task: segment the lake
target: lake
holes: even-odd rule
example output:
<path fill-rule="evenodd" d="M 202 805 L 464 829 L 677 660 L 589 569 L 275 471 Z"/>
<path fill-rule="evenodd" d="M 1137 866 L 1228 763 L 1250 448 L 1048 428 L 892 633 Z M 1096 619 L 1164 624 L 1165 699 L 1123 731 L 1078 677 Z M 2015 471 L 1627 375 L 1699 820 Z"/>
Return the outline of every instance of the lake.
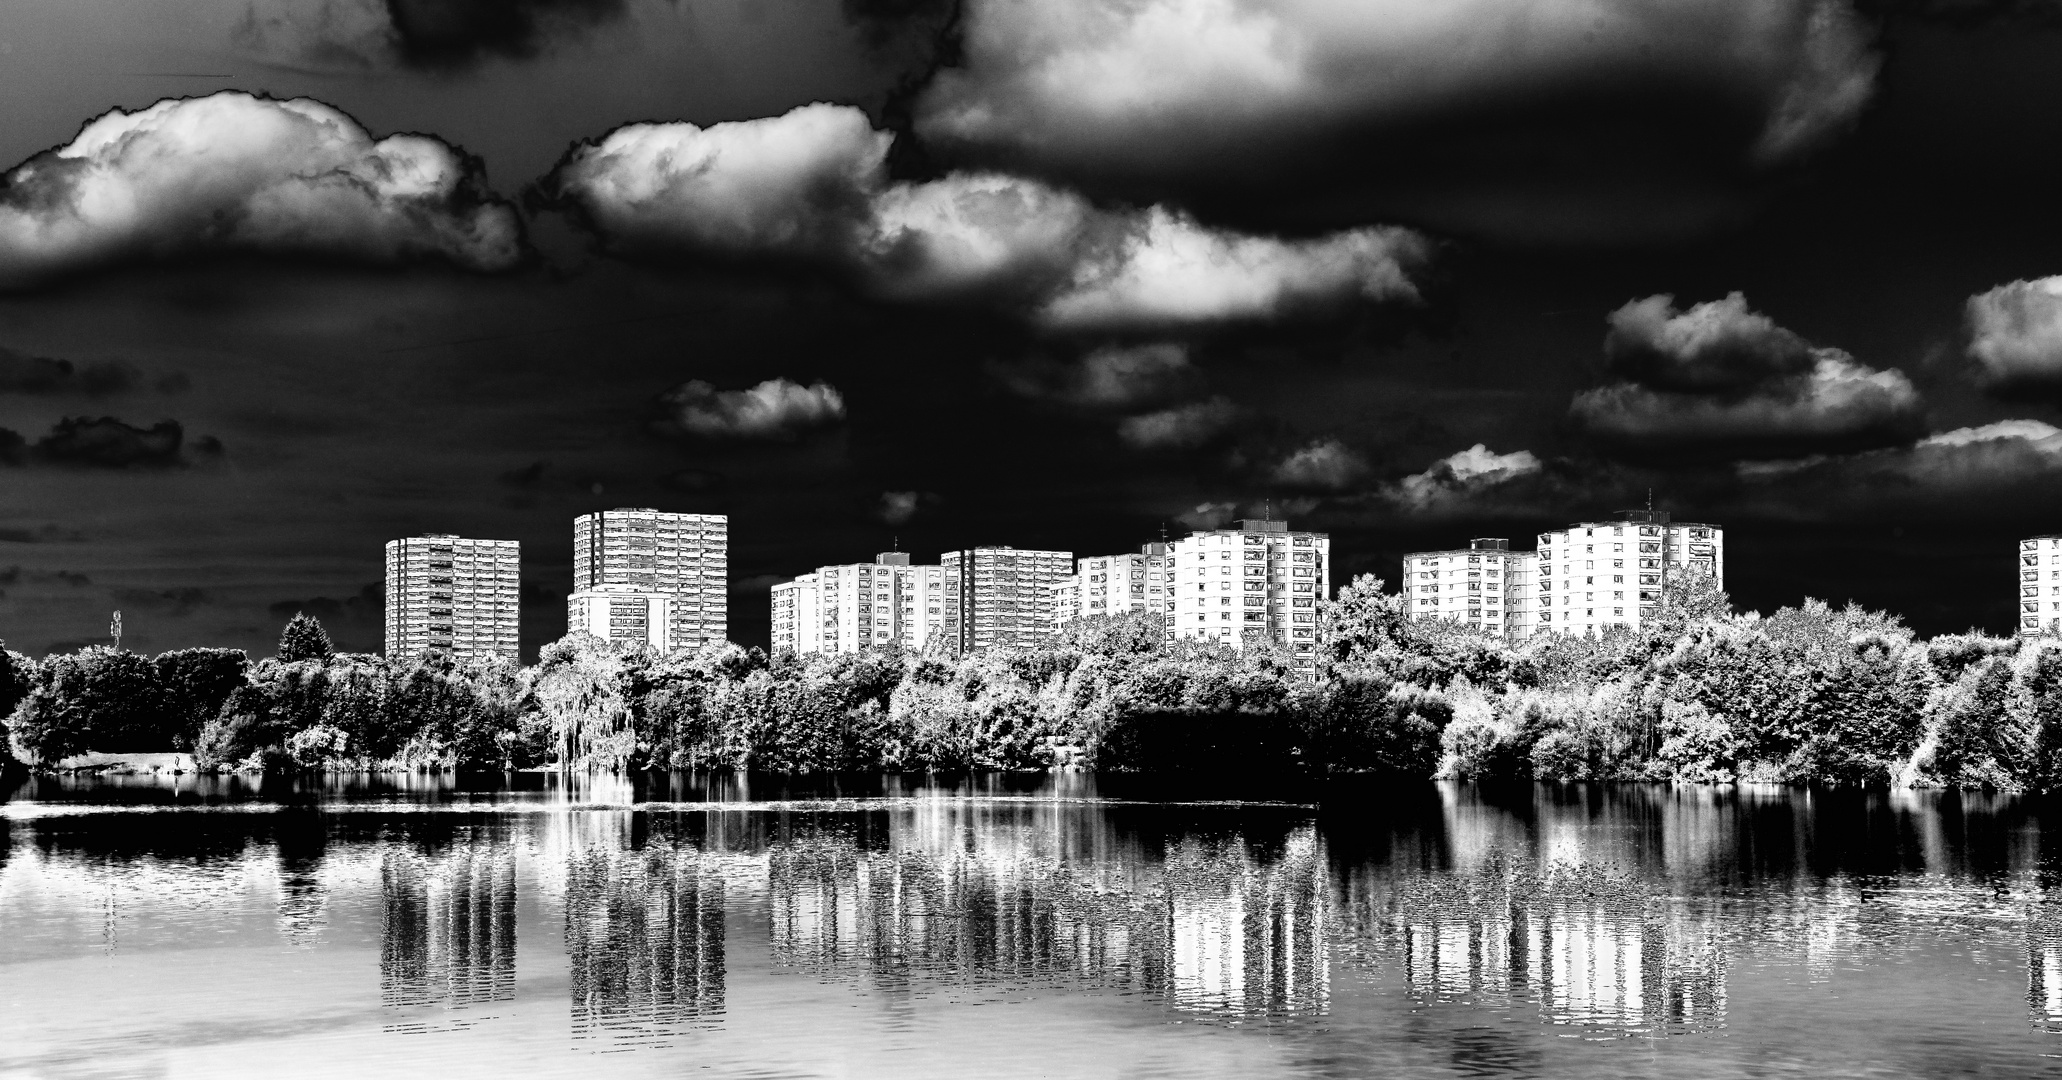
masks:
<path fill-rule="evenodd" d="M 521 776 L 486 785 L 426 777 L 268 781 L 195 776 L 26 780 L 0 804 L 0 1074 L 42 1077 L 316 1076 L 853 1077 L 2058 1075 L 2062 1070 L 2062 823 L 2056 803 L 1971 794 L 1537 785 L 1502 790 L 1418 781 L 1252 788 L 1265 800 L 1072 775 L 794 782 L 679 776 L 632 781 Z"/>

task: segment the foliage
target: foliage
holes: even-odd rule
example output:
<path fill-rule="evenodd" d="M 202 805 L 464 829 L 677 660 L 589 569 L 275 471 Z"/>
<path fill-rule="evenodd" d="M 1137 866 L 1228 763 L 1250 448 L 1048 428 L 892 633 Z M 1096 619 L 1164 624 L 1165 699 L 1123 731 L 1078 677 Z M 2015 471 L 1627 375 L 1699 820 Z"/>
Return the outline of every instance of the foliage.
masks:
<path fill-rule="evenodd" d="M 283 628 L 277 651 L 277 659 L 284 663 L 295 663 L 305 661 L 328 661 L 335 651 L 327 632 L 316 618 L 303 613 L 296 613 Z"/>
<path fill-rule="evenodd" d="M 726 644 L 664 655 L 577 635 L 546 647 L 537 665 L 334 653 L 314 621 L 298 615 L 282 635 L 281 657 L 251 663 L 238 651 L 189 648 L 151 658 L 101 647 L 35 661 L 0 650 L 0 692 L 16 699 L 7 726 L 18 757 L 45 765 L 81 751 L 189 748 L 208 766 L 343 769 L 748 769 L 798 773 L 867 770 L 1043 769 L 1063 764 L 1141 771 L 1284 769 L 1491 780 L 1731 782 L 1745 780 L 1846 785 L 1929 784 L 2040 791 L 2062 788 L 2062 641 L 1955 635 L 1923 641 L 1885 614 L 1811 601 L 1767 615 L 1736 613 L 1711 581 L 1687 574 L 1665 586 L 1661 617 L 1637 630 L 1508 642 L 1452 623 L 1413 620 L 1376 577 L 1358 577 L 1320 612 L 1319 680 L 1308 682 L 1281 648 L 1167 640 L 1149 613 L 1075 620 L 1038 646 L 960 656 L 887 647 L 849 654 L 773 655 Z"/>

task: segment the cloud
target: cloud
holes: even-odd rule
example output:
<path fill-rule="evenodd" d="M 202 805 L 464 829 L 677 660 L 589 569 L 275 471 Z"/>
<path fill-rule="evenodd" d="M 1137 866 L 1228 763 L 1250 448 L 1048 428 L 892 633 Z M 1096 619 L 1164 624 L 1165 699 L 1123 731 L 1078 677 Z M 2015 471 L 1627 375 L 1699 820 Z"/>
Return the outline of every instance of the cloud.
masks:
<path fill-rule="evenodd" d="M 1982 381 L 1993 390 L 2007 395 L 2052 394 L 2062 390 L 2062 275 L 2033 280 L 2018 280 L 1969 298 L 1964 309 L 1968 333 L 1967 355 L 1977 364 Z"/>
<path fill-rule="evenodd" d="M 1739 292 L 1680 311 L 1671 296 L 1659 295 L 1629 302 L 1607 317 L 1606 369 L 1626 380 L 1575 395 L 1569 415 L 1601 445 L 1618 453 L 1767 458 L 1907 443 L 1924 432 L 1924 403 L 1907 377 L 1896 370 L 1880 371 L 1864 366 L 1839 349 L 1820 348 L 1750 308 Z"/>
<path fill-rule="evenodd" d="M 1786 513 L 1875 509 L 1900 513 L 1944 511 L 1990 516 L 2036 515 L 2062 497 L 2062 429 L 2038 420 L 2014 419 L 1934 434 L 1906 446 L 1842 455 L 1822 455 L 1790 461 L 1741 464 L 1737 475 L 1755 491 L 1773 498 L 1772 511 Z"/>
<path fill-rule="evenodd" d="M 1816 359 L 1811 344 L 1766 316 L 1749 310 L 1744 294 L 1736 291 L 1721 300 L 1695 304 L 1686 311 L 1675 308 L 1673 295 L 1661 294 L 1630 302 L 1608 315 L 1604 352 L 1609 372 L 1654 389 L 1699 393 L 1750 390 L 1772 379 L 1811 372 Z"/>
<path fill-rule="evenodd" d="M 1021 312 L 1040 325 L 1063 330 L 1127 329 L 1269 319 L 1367 301 L 1412 301 L 1418 294 L 1409 274 L 1430 256 L 1430 242 L 1407 229 L 1367 227 L 1306 239 L 1246 235 L 1208 227 L 1172 208 L 1104 209 L 1069 191 L 1011 175 L 959 172 L 925 182 L 892 182 L 885 164 L 894 136 L 876 130 L 857 108 L 814 103 L 775 117 L 701 127 L 684 123 L 629 125 L 573 149 L 538 189 L 541 202 L 569 209 L 623 256 L 786 261 L 831 270 L 871 296 L 906 303 L 981 303 Z"/>
<path fill-rule="evenodd" d="M 1271 476 L 1276 483 L 1298 488 L 1335 491 L 1347 489 L 1367 474 L 1367 462 L 1337 439 L 1321 439 L 1293 452 L 1276 467 Z"/>
<path fill-rule="evenodd" d="M 899 526 L 908 522 L 920 514 L 932 511 L 944 502 L 943 497 L 935 493 L 918 491 L 885 491 L 880 494 L 875 507 L 875 516 L 885 524 Z"/>
<path fill-rule="evenodd" d="M 18 434 L 0 428 L 0 460 L 10 465 L 41 464 L 82 468 L 123 469 L 163 469 L 190 464 L 183 451 L 185 442 L 183 426 L 174 420 L 163 420 L 148 428 L 135 427 L 113 417 L 68 417 L 59 420 L 48 433 L 31 446 Z M 219 440 L 207 436 L 193 444 L 193 450 L 214 456 L 223 452 Z"/>
<path fill-rule="evenodd" d="M 1571 405 L 1571 416 L 1603 444 L 1631 451 L 1696 451 L 1739 457 L 1786 457 L 1813 450 L 1868 447 L 1909 442 L 1924 430 L 1923 404 L 1916 390 L 1902 372 L 1871 370 L 1836 350 L 1820 350 L 1814 367 L 1807 376 L 1781 379 L 1747 394 L 1727 397 L 1659 391 L 1628 382 L 1579 393 Z"/>
<path fill-rule="evenodd" d="M 547 50 L 551 43 L 622 18 L 628 12 L 625 0 L 316 0 L 254 0 L 238 25 L 234 37 L 240 47 L 298 65 L 322 68 L 360 69 L 393 66 L 438 70 L 468 67 L 489 59 L 529 59 Z"/>
<path fill-rule="evenodd" d="M 1220 528 L 1231 521 L 1237 512 L 1237 504 L 1232 502 L 1204 502 L 1185 512 L 1177 515 L 1174 519 L 1197 530 L 1210 530 Z"/>
<path fill-rule="evenodd" d="M 660 398 L 664 414 L 658 426 L 668 434 L 715 440 L 751 440 L 792 441 L 806 433 L 841 423 L 847 415 L 842 394 L 823 381 L 806 387 L 784 378 L 774 378 L 744 390 L 720 391 L 705 381 L 693 380 L 669 391 Z"/>
<path fill-rule="evenodd" d="M 33 356 L 0 345 L 0 393 L 44 394 L 79 393 L 97 396 L 127 392 L 137 384 L 141 375 L 134 367 L 120 361 L 99 361 L 80 366 L 67 360 Z"/>
<path fill-rule="evenodd" d="M 1145 449 L 1192 449 L 1212 442 L 1227 433 L 1240 415 L 1240 409 L 1221 396 L 1126 418 L 1118 425 L 1118 435 L 1126 444 Z"/>
<path fill-rule="evenodd" d="M 1869 101 L 1879 60 L 1869 49 L 1868 30 L 1844 0 L 1301 0 L 1264 5 L 1231 0 L 966 0 L 959 45 L 914 104 L 917 134 L 952 159 L 1081 181 L 1207 191 L 1267 189 L 1307 206 L 1455 165 L 1472 173 L 1466 183 L 1574 187 L 1553 171 L 1575 161 L 1589 168 L 1572 176 L 1611 183 L 1656 159 L 1681 165 L 1651 171 L 1685 187 L 1797 158 L 1845 128 Z M 1588 210 L 1607 228 L 1608 194 Z M 1690 184 L 1668 174 L 1693 168 L 1706 175 Z M 1501 211 L 1480 206 L 1471 211 L 1479 223 Z"/>
<path fill-rule="evenodd" d="M 1162 342 L 1131 346 L 1107 346 L 1090 351 L 1075 363 L 1059 365 L 1044 360 L 1012 365 L 994 365 L 993 372 L 1014 394 L 1093 410 L 1122 410 L 1162 404 L 1196 384 L 1199 374 L 1190 361 L 1186 345 Z"/>
<path fill-rule="evenodd" d="M 1499 454 L 1490 451 L 1485 444 L 1478 444 L 1434 462 L 1424 471 L 1404 477 L 1385 486 L 1379 494 L 1381 500 L 1403 509 L 1420 512 L 1451 509 L 1475 500 L 1513 482 L 1541 476 L 1543 469 L 1542 461 L 1528 449 Z"/>
<path fill-rule="evenodd" d="M 520 490 L 534 490 L 541 485 L 549 468 L 549 462 L 537 459 L 529 464 L 500 473 L 496 478 L 498 483 Z"/>
<path fill-rule="evenodd" d="M 225 91 L 208 97 L 165 100 L 132 114 L 115 109 L 87 124 L 69 144 L 36 155 L 0 177 L 0 288 L 23 288 L 99 267 L 217 252 L 303 255 L 382 264 L 433 259 L 484 272 L 516 266 L 524 247 L 514 209 L 487 194 L 482 164 L 435 138 L 404 133 L 375 141 L 356 121 L 328 105 L 307 99 L 278 100 Z"/>

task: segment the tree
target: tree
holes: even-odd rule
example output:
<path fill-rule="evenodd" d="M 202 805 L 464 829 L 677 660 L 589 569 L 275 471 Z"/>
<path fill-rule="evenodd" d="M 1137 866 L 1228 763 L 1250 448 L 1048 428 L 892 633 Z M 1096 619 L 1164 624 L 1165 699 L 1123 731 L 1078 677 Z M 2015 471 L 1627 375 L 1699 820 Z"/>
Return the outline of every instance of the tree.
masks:
<path fill-rule="evenodd" d="M 191 751 L 202 727 L 217 715 L 232 692 L 246 681 L 249 665 L 248 656 L 240 649 L 190 648 L 161 653 L 153 661 L 162 698 L 165 741 L 175 750 Z"/>
<path fill-rule="evenodd" d="M 280 662 L 293 663 L 306 660 L 327 661 L 334 655 L 335 650 L 330 638 L 317 619 L 304 613 L 297 612 L 287 623 L 280 638 L 277 655 Z"/>

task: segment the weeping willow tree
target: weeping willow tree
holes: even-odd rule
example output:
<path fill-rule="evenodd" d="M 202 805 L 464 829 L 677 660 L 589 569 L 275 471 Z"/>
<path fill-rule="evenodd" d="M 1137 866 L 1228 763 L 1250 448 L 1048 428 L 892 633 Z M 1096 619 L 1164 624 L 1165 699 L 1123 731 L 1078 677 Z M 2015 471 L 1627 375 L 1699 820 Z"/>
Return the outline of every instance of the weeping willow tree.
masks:
<path fill-rule="evenodd" d="M 617 772 L 629 770 L 638 751 L 630 697 L 626 692 L 627 665 L 620 651 L 589 635 L 572 635 L 545 648 L 534 671 L 531 692 L 538 713 L 547 721 L 560 770 L 603 770 Z"/>

